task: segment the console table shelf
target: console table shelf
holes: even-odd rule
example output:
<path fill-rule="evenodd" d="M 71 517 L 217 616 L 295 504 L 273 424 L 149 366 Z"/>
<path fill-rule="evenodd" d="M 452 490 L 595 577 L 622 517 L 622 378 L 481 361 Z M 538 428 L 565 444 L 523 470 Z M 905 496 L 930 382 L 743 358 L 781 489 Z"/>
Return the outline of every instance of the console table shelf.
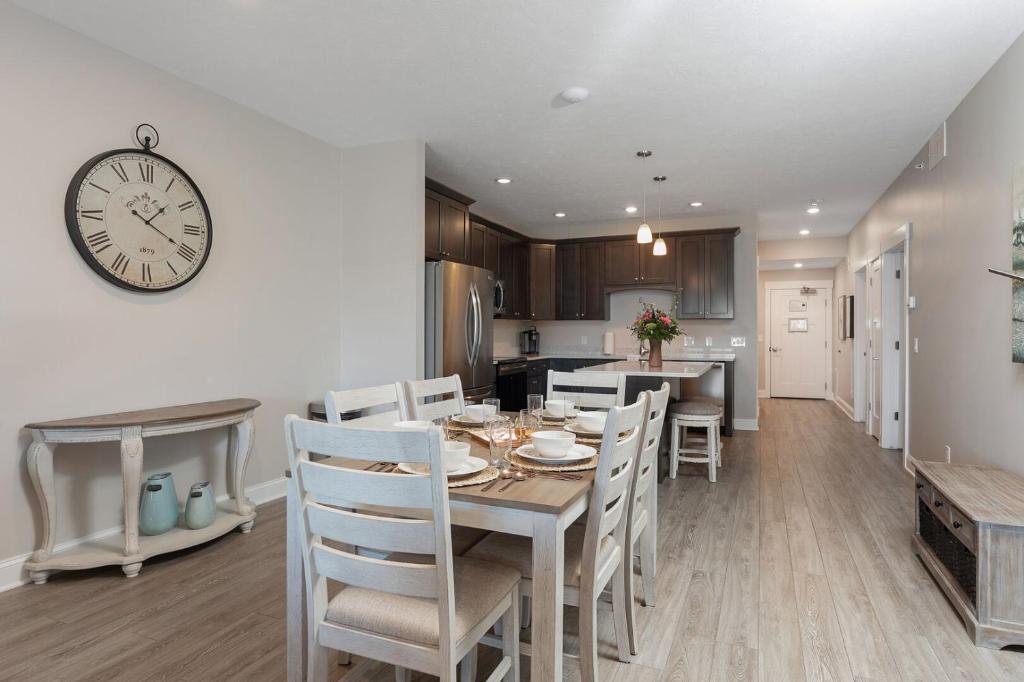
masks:
<path fill-rule="evenodd" d="M 913 540 L 913 548 L 959 614 L 976 646 L 992 648 L 1024 644 L 1024 491 L 1024 479 L 994 467 L 917 461 L 916 480 L 916 530 Z"/>
<path fill-rule="evenodd" d="M 204 543 L 238 528 L 244 533 L 251 531 L 256 515 L 254 507 L 244 494 L 244 479 L 253 439 L 253 415 L 260 402 L 252 399 L 233 399 L 28 424 L 34 438 L 27 452 L 28 467 L 40 507 L 43 521 L 42 543 L 25 565 L 34 583 L 45 583 L 52 571 L 85 569 L 108 565 L 121 565 L 126 576 L 133 577 L 139 573 L 143 561 L 151 557 Z M 226 475 L 229 499 L 218 503 L 215 519 L 209 527 L 195 530 L 186 528 L 180 518 L 177 527 L 161 535 L 139 537 L 138 518 L 143 465 L 143 439 L 222 427 L 230 428 Z M 70 550 L 54 553 L 58 514 L 53 472 L 53 454 L 58 444 L 105 442 L 119 441 L 122 467 L 124 534 L 84 542 Z"/>

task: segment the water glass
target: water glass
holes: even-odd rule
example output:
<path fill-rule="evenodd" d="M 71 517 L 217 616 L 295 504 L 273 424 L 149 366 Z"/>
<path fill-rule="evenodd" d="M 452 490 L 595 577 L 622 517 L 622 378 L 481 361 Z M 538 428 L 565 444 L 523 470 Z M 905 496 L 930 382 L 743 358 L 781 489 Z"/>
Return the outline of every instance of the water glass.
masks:
<path fill-rule="evenodd" d="M 500 399 L 496 398 L 486 398 L 482 400 L 482 404 L 486 406 L 493 406 L 494 410 L 494 414 L 497 415 L 500 413 Z"/>
<path fill-rule="evenodd" d="M 527 399 L 527 409 L 533 414 L 538 417 L 540 417 L 542 413 L 544 402 L 544 394 L 528 394 Z"/>
<path fill-rule="evenodd" d="M 490 464 L 501 470 L 505 465 L 505 455 L 516 443 L 515 425 L 509 417 L 499 415 L 486 418 L 485 429 L 488 437 L 490 450 Z"/>
<path fill-rule="evenodd" d="M 524 441 L 530 438 L 534 432 L 541 428 L 541 422 L 539 417 L 528 409 L 521 409 L 519 415 L 518 428 L 520 439 Z"/>

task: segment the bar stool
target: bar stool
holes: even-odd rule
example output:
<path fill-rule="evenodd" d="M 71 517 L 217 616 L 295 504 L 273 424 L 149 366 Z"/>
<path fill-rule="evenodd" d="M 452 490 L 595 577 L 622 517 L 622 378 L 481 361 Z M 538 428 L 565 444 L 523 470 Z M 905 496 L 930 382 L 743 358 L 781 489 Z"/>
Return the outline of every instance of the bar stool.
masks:
<path fill-rule="evenodd" d="M 721 464 L 720 427 L 724 412 L 722 407 L 709 400 L 688 400 L 671 404 L 669 411 L 672 421 L 669 477 L 674 480 L 677 476 L 679 462 L 707 463 L 709 480 L 715 483 L 717 479 L 717 469 Z M 689 435 L 689 428 L 701 428 L 706 430 L 707 435 L 704 439 Z M 694 454 L 703 456 L 699 457 L 686 456 Z M 680 443 L 680 430 L 683 437 Z"/>

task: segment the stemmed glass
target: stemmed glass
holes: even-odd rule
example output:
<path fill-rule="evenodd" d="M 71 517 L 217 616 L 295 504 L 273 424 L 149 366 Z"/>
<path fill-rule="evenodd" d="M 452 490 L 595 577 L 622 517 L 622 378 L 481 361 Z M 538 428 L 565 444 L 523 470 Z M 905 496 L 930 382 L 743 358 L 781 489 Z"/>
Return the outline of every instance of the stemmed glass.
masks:
<path fill-rule="evenodd" d="M 500 471 L 506 466 L 505 456 L 516 443 L 515 425 L 509 417 L 501 415 L 488 417 L 485 421 L 485 429 L 488 437 L 490 452 L 490 464 Z"/>

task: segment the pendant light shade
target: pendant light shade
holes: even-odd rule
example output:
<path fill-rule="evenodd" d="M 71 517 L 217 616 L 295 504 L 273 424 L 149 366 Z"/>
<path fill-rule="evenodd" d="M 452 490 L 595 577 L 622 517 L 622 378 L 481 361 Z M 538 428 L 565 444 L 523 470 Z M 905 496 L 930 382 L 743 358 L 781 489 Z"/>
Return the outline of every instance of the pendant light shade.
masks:
<path fill-rule="evenodd" d="M 654 241 L 652 255 L 657 256 L 663 256 L 667 255 L 667 246 L 665 240 L 660 237 Z"/>
<path fill-rule="evenodd" d="M 649 225 L 645 222 L 639 226 L 637 233 L 637 243 L 642 244 L 647 244 L 653 242 L 653 234 Z"/>
<path fill-rule="evenodd" d="M 665 241 L 661 236 L 659 229 L 659 236 L 654 242 L 652 253 L 653 256 L 663 256 L 667 255 L 667 245 Z M 659 228 L 661 227 L 661 185 L 667 178 L 663 175 L 652 178 L 657 183 L 658 191 L 658 214 Z M 652 239 L 648 237 L 648 243 Z"/>

